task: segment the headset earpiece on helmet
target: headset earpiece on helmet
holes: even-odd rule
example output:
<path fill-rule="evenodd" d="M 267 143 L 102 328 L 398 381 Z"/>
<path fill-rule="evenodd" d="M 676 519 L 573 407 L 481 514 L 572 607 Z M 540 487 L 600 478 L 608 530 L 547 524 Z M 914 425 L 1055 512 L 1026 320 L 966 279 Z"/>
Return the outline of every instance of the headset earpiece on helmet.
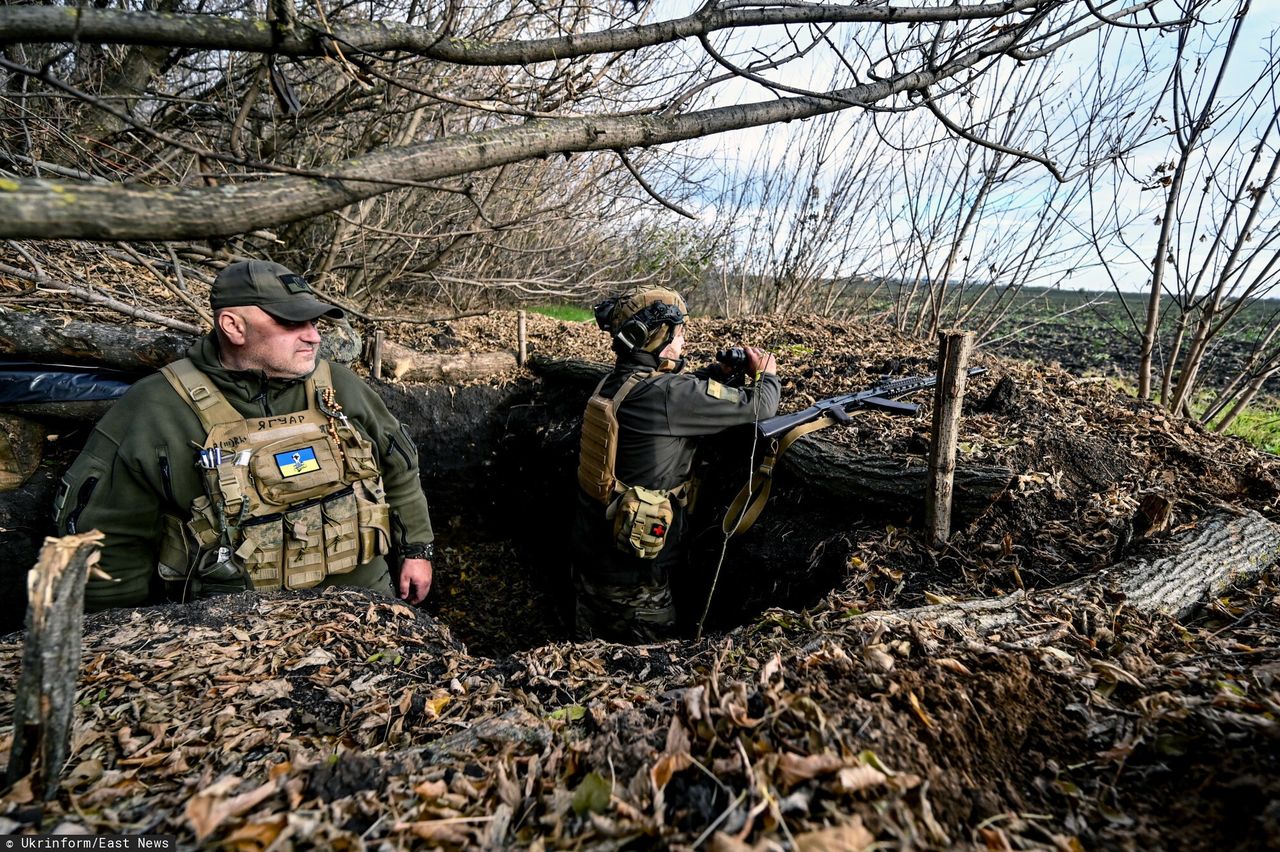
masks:
<path fill-rule="evenodd" d="M 598 327 L 602 330 L 609 333 L 613 333 L 612 325 L 613 315 L 619 301 L 619 297 L 614 296 L 595 305 L 593 310 Z"/>
<path fill-rule="evenodd" d="M 614 335 L 614 339 L 627 351 L 644 347 L 651 334 L 651 329 L 637 316 L 624 323 Z"/>
<path fill-rule="evenodd" d="M 594 309 L 598 326 L 613 336 L 615 349 L 621 352 L 644 351 L 656 354 L 668 344 L 674 335 L 674 327 L 685 323 L 686 311 L 683 299 L 674 291 L 656 288 L 624 296 L 617 296 L 597 304 Z"/>

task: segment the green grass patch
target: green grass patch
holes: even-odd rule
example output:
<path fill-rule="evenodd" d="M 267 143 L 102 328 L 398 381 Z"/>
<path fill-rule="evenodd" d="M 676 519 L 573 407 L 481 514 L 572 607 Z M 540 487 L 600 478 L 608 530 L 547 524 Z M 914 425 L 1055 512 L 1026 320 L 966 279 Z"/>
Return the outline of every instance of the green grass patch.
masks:
<path fill-rule="evenodd" d="M 534 306 L 527 309 L 532 312 L 545 315 L 559 320 L 573 322 L 584 322 L 595 319 L 592 311 L 588 309 L 569 305 L 546 305 L 544 306 Z"/>
<path fill-rule="evenodd" d="M 1226 434 L 1239 436 L 1258 448 L 1271 453 L 1280 454 L 1280 408 L 1274 405 L 1252 407 L 1241 413 L 1226 429 Z"/>

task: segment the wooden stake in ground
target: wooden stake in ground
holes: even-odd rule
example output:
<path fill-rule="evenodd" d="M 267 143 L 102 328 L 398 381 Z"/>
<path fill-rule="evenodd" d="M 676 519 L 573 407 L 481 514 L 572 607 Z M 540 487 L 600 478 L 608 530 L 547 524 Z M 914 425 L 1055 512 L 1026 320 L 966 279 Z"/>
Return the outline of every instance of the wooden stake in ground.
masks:
<path fill-rule="evenodd" d="M 36 567 L 28 577 L 29 608 L 27 613 L 25 641 L 13 715 L 13 738 L 6 779 L 10 785 L 30 774 L 32 792 L 40 799 L 48 799 L 56 792 L 58 777 L 69 753 L 69 738 L 75 705 L 76 684 L 80 670 L 82 637 L 84 589 L 88 573 L 97 561 L 102 534 L 96 530 L 82 534 L 46 539 Z"/>
<path fill-rule="evenodd" d="M 926 539 L 935 549 L 945 546 L 950 533 L 953 487 L 960 416 L 967 375 L 967 366 L 974 339 L 972 332 L 945 331 L 939 334 L 940 344 L 938 379 L 935 389 L 933 420 L 929 457 L 928 484 L 925 503 L 925 527 Z"/>
<path fill-rule="evenodd" d="M 371 374 L 374 379 L 381 379 L 383 350 L 385 335 L 384 331 L 380 329 L 375 331 L 373 339 L 371 358 Z"/>
<path fill-rule="evenodd" d="M 527 341 L 526 318 L 526 312 L 521 309 L 518 313 L 518 364 L 523 367 L 527 361 Z"/>

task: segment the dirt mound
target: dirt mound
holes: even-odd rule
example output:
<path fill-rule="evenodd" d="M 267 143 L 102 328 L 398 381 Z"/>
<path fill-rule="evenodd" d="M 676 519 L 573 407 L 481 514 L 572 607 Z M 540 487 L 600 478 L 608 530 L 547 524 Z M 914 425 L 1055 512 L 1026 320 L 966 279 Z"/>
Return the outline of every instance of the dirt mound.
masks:
<path fill-rule="evenodd" d="M 946 641 L 946 654 L 929 654 L 911 633 L 885 632 L 838 612 L 783 613 L 713 641 L 634 648 L 595 644 L 549 646 L 499 659 L 469 657 L 440 623 L 408 607 L 351 590 L 231 598 L 182 607 L 93 616 L 87 622 L 81 702 L 69 771 L 56 799 L 41 808 L 18 786 L 6 796 L 5 832 L 74 824 L 90 830 L 168 833 L 234 848 L 264 848 L 274 842 L 327 846 L 429 843 L 451 846 L 531 844 L 600 848 L 623 843 L 681 845 L 714 836 L 712 849 L 855 836 L 855 827 L 902 846 L 999 845 L 1244 848 L 1276 843 L 1276 713 L 1280 708 L 1280 596 L 1274 571 L 1187 626 L 1138 615 L 1102 598 L 1071 605 L 1093 617 L 1037 647 L 1018 647 L 1030 634 L 1009 633 L 994 644 L 971 635 Z M 16 671 L 17 644 L 0 646 L 8 673 Z"/>

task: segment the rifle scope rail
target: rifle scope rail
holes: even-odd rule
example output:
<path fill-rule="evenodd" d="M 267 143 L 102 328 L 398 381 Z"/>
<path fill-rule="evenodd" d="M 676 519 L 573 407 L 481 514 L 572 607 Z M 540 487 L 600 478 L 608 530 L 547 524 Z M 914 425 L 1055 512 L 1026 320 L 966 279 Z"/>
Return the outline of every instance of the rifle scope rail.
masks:
<path fill-rule="evenodd" d="M 760 437 L 773 438 L 825 415 L 839 421 L 849 421 L 849 411 L 873 406 L 897 413 L 914 414 L 919 407 L 909 403 L 892 402 L 898 398 L 936 385 L 938 379 L 936 375 L 911 377 L 885 382 L 872 388 L 819 400 L 804 410 L 790 414 L 777 416 L 760 421 L 757 426 Z M 987 372 L 985 367 L 968 368 L 967 375 L 971 377 Z"/>

